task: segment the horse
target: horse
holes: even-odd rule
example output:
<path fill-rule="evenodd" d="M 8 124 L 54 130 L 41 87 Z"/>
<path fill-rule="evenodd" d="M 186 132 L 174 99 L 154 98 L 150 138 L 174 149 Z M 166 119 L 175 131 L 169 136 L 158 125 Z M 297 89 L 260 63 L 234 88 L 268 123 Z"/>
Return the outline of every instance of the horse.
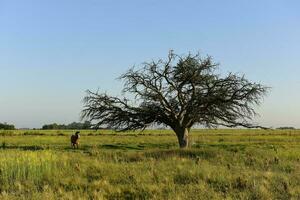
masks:
<path fill-rule="evenodd" d="M 73 134 L 71 137 L 71 145 L 75 150 L 76 146 L 78 149 L 79 144 L 79 140 L 80 136 L 79 133 L 81 132 L 77 131 L 74 136 Z"/>

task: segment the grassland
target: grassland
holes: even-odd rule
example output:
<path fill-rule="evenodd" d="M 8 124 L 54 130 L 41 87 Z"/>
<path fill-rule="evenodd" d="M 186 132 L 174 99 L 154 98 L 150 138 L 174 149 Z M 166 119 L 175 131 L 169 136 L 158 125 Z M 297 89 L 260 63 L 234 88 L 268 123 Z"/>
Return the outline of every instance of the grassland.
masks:
<path fill-rule="evenodd" d="M 228 130 L 193 130 L 191 134 L 191 147 L 186 150 L 178 150 L 176 136 L 169 130 L 148 130 L 142 133 L 116 133 L 112 131 L 82 131 L 80 148 L 75 150 L 70 147 L 69 138 L 73 131 L 0 131 L 0 199 L 134 199 L 300 199 L 300 131 L 296 130 Z"/>

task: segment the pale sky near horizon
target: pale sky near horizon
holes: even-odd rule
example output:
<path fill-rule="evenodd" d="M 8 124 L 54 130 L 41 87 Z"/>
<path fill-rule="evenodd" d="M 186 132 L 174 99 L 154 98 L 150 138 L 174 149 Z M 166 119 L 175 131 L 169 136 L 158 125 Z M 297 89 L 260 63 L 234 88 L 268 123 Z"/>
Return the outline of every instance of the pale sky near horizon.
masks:
<path fill-rule="evenodd" d="M 205 0 L 189 0 L 183 1 L 163 0 L 0 0 L 0 1 L 0 121 L 14 124 L 18 127 L 40 128 L 43 124 L 54 123 L 68 123 L 79 120 L 79 115 L 82 108 L 82 99 L 87 89 L 104 91 L 113 94 L 119 94 L 123 84 L 115 79 L 130 67 L 152 59 L 165 58 L 170 48 L 179 54 L 198 51 L 213 56 L 215 61 L 221 63 L 220 71 L 224 73 L 231 71 L 246 75 L 248 79 L 270 86 L 272 90 L 258 109 L 260 117 L 254 120 L 265 126 L 289 126 L 300 127 L 300 11 L 300 1 L 294 0 Z"/>

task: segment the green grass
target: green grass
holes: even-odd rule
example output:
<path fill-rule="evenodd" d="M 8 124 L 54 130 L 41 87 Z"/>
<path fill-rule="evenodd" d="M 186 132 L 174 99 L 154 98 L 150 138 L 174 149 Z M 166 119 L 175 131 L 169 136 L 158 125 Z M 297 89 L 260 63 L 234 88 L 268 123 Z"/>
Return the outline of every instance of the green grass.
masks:
<path fill-rule="evenodd" d="M 190 141 L 191 147 L 186 150 L 179 150 L 175 135 L 170 130 L 147 130 L 142 133 L 136 132 L 118 133 L 111 131 L 81 131 L 80 149 L 73 150 L 69 143 L 69 137 L 75 131 L 43 131 L 39 130 L 31 131 L 0 131 L 0 199 L 126 199 L 300 199 L 300 130 L 235 130 L 225 129 L 223 130 L 192 130 Z"/>

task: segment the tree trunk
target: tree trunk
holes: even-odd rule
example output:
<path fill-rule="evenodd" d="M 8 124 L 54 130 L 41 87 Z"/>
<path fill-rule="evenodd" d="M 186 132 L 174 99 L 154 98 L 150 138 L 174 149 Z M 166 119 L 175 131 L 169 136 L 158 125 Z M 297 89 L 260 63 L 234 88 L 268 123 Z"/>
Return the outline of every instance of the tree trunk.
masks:
<path fill-rule="evenodd" d="M 187 128 L 179 128 L 175 130 L 178 140 L 180 148 L 187 148 L 188 146 L 188 139 L 189 129 Z"/>

